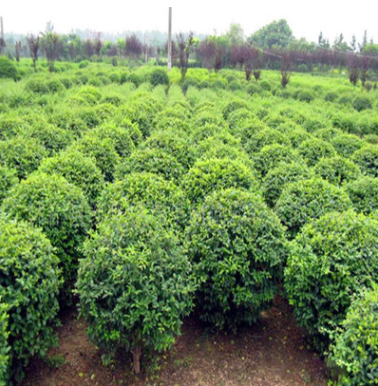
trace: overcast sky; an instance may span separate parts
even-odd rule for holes
[[[348,42],[354,33],[360,42],[366,28],[369,37],[378,42],[378,0],[362,0],[350,2],[337,0],[278,0],[246,1],[234,0],[223,3],[192,0],[169,3],[173,6],[173,33],[192,30],[198,33],[211,34],[215,31],[219,34],[224,33],[231,23],[240,23],[247,36],[274,20],[286,18],[296,38],[304,37],[311,41],[317,41],[320,30],[332,43],[336,35],[343,32]],[[57,32],[69,32],[74,29],[89,29],[100,32],[119,32],[127,30],[158,30],[163,31],[167,30],[168,2],[150,1],[103,0],[98,2],[85,0],[0,0],[0,14],[4,19],[5,32],[36,33],[44,30],[47,22],[51,20]]]

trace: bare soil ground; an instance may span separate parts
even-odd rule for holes
[[[107,368],[102,365],[100,352],[90,342],[86,336],[86,324],[81,320],[77,320],[77,311],[72,311],[64,316],[59,331],[60,346],[50,351],[51,357],[64,359],[64,363],[55,367],[40,360],[36,360],[29,366],[23,386],[113,386],[117,385],[130,386],[284,386],[326,386],[328,378],[325,364],[310,348],[306,337],[294,320],[291,309],[285,300],[277,297],[272,308],[263,314],[260,324],[255,327],[241,330],[238,335],[222,334],[207,336],[202,325],[192,317],[186,320],[182,329],[182,334],[171,351],[158,357],[141,376],[136,377],[131,374],[131,359],[127,356],[119,358]]]

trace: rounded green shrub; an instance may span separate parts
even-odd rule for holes
[[[100,169],[96,165],[95,161],[91,158],[86,156],[80,152],[73,149],[68,151],[60,152],[57,156],[44,159],[39,167],[38,171],[48,174],[55,174],[63,176],[66,180],[81,189],[90,205],[94,207],[97,199],[105,184],[103,176]]]
[[[268,128],[257,132],[251,138],[245,142],[244,147],[248,154],[252,155],[259,152],[262,148],[268,145],[278,144],[283,145],[286,147],[290,147],[290,142],[288,138],[281,132],[275,129]]]
[[[352,106],[355,110],[359,111],[359,112],[367,109],[371,109],[372,107],[372,105],[370,99],[366,97],[358,97],[353,101]]]
[[[327,93],[324,96],[324,100],[327,102],[336,102],[339,97],[339,94],[333,91],[331,91]]]
[[[335,156],[336,152],[334,148],[331,144],[316,138],[315,138],[302,142],[298,147],[298,153],[305,161],[309,166],[313,166],[322,158],[329,158]]]
[[[239,108],[228,115],[227,119],[231,131],[238,131],[238,128],[244,124],[247,121],[255,119],[255,114],[246,108]]]
[[[372,289],[365,289],[353,300],[344,320],[340,331],[336,338],[329,357],[338,367],[341,374],[339,378],[339,386],[372,385],[376,385],[378,378],[378,343],[377,339],[378,327],[378,286],[375,284]]]
[[[160,218],[172,226],[183,230],[187,224],[190,205],[182,190],[173,183],[156,174],[144,172],[142,173],[132,173],[124,176],[122,180],[116,181],[106,187],[99,198],[97,212],[99,222],[107,217],[120,213],[128,209],[130,205],[137,206],[141,204],[149,210],[155,217]]]
[[[310,134],[305,130],[299,127],[300,128],[294,128],[286,130],[285,133],[286,138],[289,139],[290,143],[291,143],[292,147],[296,148],[301,145],[300,144],[304,142],[312,139],[312,135]],[[281,127],[277,128],[280,129],[280,128]]]
[[[288,236],[292,237],[296,235],[304,225],[317,219],[327,213],[337,211],[342,212],[352,208],[352,203],[347,194],[343,189],[333,185],[326,181],[319,178],[312,178],[312,179],[294,182],[285,186],[275,206],[275,210],[282,222],[287,228]]]
[[[7,197],[8,192],[12,187],[18,183],[18,180],[16,170],[12,169],[9,169],[8,167],[0,165],[0,205],[3,200],[3,199]]]
[[[90,208],[81,190],[72,184],[68,183],[64,177],[54,174],[48,175],[44,173],[34,173],[10,190],[9,195],[3,202],[2,209],[9,217],[19,220],[25,220],[34,225],[41,228],[52,244],[60,261],[60,265],[63,269],[63,277],[68,283],[75,278],[78,260],[81,255],[80,249],[91,226]]]
[[[374,177],[378,177],[378,147],[373,145],[367,145],[358,150],[353,154],[352,159],[360,168],[363,174]]]
[[[224,159],[238,160],[242,162],[249,167],[254,171],[254,163],[248,156],[242,147],[238,144],[231,145],[223,142],[222,138],[216,137],[211,137],[199,142],[194,150],[195,158],[203,160],[218,158],[216,159]]]
[[[316,347],[322,352],[328,348],[330,342],[334,340],[336,331],[345,318],[347,310],[351,303],[353,295],[366,285],[370,285],[378,275],[378,222],[367,218],[352,211],[347,211],[343,213],[329,213],[312,223],[306,225],[294,241],[289,244],[289,254],[285,271],[285,288],[290,304],[294,306],[294,314],[299,324],[307,330],[314,339]]]
[[[10,348],[8,342],[9,333],[8,326],[8,319],[9,317],[7,311],[9,306],[0,302],[0,386],[7,386],[6,383],[8,379],[9,373],[9,359],[10,361],[9,354]]]
[[[165,70],[161,68],[157,68],[152,71],[150,75],[150,83],[155,87],[159,85],[169,85],[169,78],[166,70]]]
[[[70,131],[48,124],[43,123],[34,125],[26,129],[21,130],[20,132],[25,138],[30,137],[35,139],[44,145],[45,149],[48,151],[49,155],[55,154],[69,146],[74,140],[72,133]]]
[[[191,125],[193,129],[193,131],[199,129],[197,128],[203,127],[208,125],[212,125],[218,129],[218,131],[219,131],[228,127],[222,116],[217,113],[216,113],[209,111],[203,111],[201,112],[197,112],[193,117]]]
[[[149,138],[147,138],[145,142],[141,144],[140,149],[158,149],[162,150],[176,158],[177,161],[187,170],[194,162],[193,150],[189,144],[187,139],[179,136],[179,135],[172,131],[166,131],[161,131],[153,132]]]
[[[9,167],[16,170],[19,179],[24,179],[32,172],[38,168],[43,158],[47,157],[48,153],[44,146],[37,140],[33,138],[27,138],[22,136],[18,136],[12,139],[4,141],[0,141],[0,165]]]
[[[263,194],[265,201],[270,207],[274,207],[282,192],[284,188],[288,183],[295,182],[301,180],[306,180],[311,178],[315,175],[313,170],[303,163],[297,162],[292,162],[290,163],[281,163],[277,166],[269,170],[264,178],[262,186]]]
[[[3,56],[0,56],[0,79],[10,78],[16,81],[18,78],[18,74],[17,69],[13,62],[7,58]]]
[[[234,99],[226,104],[223,109],[223,118],[227,120],[228,120],[229,115],[235,111],[241,109],[248,109],[248,104],[244,101],[241,99]]]
[[[37,94],[47,94],[50,92],[45,80],[39,79],[30,79],[25,85],[25,91],[31,92]]]
[[[139,144],[143,141],[143,135],[139,128],[138,124],[136,123],[132,123],[129,119],[125,118],[123,118],[117,119],[117,116],[116,118],[116,125],[121,128],[125,128],[128,131],[129,135],[133,142],[136,147]]]
[[[337,152],[339,154],[347,158],[352,156],[354,152],[362,148],[366,143],[357,136],[352,134],[341,134],[331,138],[330,142],[333,146]]]
[[[9,366],[7,370],[7,386],[12,377],[18,382],[23,378],[23,369],[35,355],[45,356],[51,346],[57,341],[54,329],[58,324],[57,314],[59,309],[57,298],[61,284],[60,273],[58,266],[58,258],[54,255],[52,245],[40,229],[36,229],[25,222],[7,221],[0,219],[0,294],[1,302],[7,306],[8,324],[6,331],[8,335],[7,343],[9,347]]]
[[[285,259],[284,236],[284,231],[277,217],[263,202],[261,198],[250,192],[236,189],[227,189],[214,192],[208,196],[203,204],[197,207],[193,214],[189,225],[186,231],[186,239],[189,258],[193,264],[195,274],[199,284],[196,295],[196,305],[201,319],[218,330],[227,329],[235,329],[242,323],[251,324],[257,320],[261,311],[265,309],[273,299],[276,289],[275,285],[276,279],[280,277],[282,263]]]
[[[29,129],[30,127],[29,123],[24,119],[19,117],[15,117],[12,115],[2,115],[0,121],[0,138],[1,140],[10,139],[16,136],[23,129]]]
[[[335,137],[341,135],[341,136],[345,134],[346,133],[342,130],[338,128],[330,127],[332,128],[322,128],[317,130],[312,134],[316,137],[324,141],[329,142]]]
[[[131,173],[147,172],[159,175],[168,180],[175,181],[180,180],[185,171],[185,170],[181,163],[172,155],[163,150],[156,148],[149,149],[148,147],[144,149],[137,149],[128,157],[123,160],[116,168],[115,175],[117,179],[122,179],[127,175]]]
[[[314,100],[315,98],[314,93],[310,91],[303,91],[299,93],[297,99],[303,102],[307,102],[308,103]]]
[[[349,183],[345,186],[346,191],[350,198],[356,211],[361,212],[367,215],[374,211],[378,209],[378,178],[374,178],[366,176],[356,180]]]
[[[339,156],[328,158],[323,158],[316,164],[315,169],[316,174],[331,183],[335,185],[342,185],[348,182],[353,181],[357,179],[361,176],[361,172],[358,166],[350,160]]]
[[[71,149],[82,153],[86,156],[93,158],[95,161],[96,165],[101,171],[106,181],[112,181],[114,177],[115,170],[120,161],[120,157],[115,149],[113,140],[109,138],[103,139],[91,132],[90,132],[75,143]]]
[[[112,143],[117,153],[122,157],[130,155],[135,149],[135,145],[130,136],[130,134],[126,127],[119,127],[114,124],[107,123],[101,126],[92,130],[91,134],[98,138],[100,140],[107,140],[109,139]]]
[[[371,144],[378,145],[378,135],[374,134],[366,134],[368,135],[364,135],[363,138],[367,143]]]
[[[183,179],[182,186],[187,196],[192,203],[201,202],[207,195],[216,190],[231,188],[237,188],[254,191],[255,193],[258,189],[258,184],[253,171],[240,160],[220,159],[209,159],[204,161],[200,160],[196,162]]]
[[[109,218],[100,223],[97,231],[84,245],[85,258],[80,261],[77,289],[80,297],[80,312],[89,323],[88,334],[92,341],[110,355],[114,354],[118,350],[130,351],[134,357],[134,371],[138,374],[141,350],[154,350],[160,352],[171,347],[180,331],[183,317],[188,314],[192,306],[193,281],[191,277],[191,266],[176,237],[164,227],[160,221],[151,215],[142,207],[134,207],[120,215]]]
[[[260,152],[256,154],[253,158],[255,165],[256,169],[260,174],[263,177],[271,170],[276,167],[279,163],[283,162],[288,163],[295,162],[299,162],[300,158],[295,150],[289,147],[283,145],[277,144],[271,144],[263,147]]]

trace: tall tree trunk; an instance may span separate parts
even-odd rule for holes
[[[131,352],[133,355],[133,369],[135,374],[139,374],[140,372],[140,360],[142,349],[139,345],[138,347],[135,347]]]

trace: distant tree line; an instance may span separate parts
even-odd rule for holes
[[[268,24],[246,38],[240,24],[232,24],[226,34],[208,36],[201,39],[195,38],[192,33],[177,35],[173,42],[172,53],[174,64],[180,67],[183,79],[189,66],[200,66],[216,71],[226,67],[240,68],[244,70],[246,79],[250,80],[252,76],[257,82],[260,78],[262,68],[280,70],[282,74],[282,84],[284,88],[289,81],[291,71],[315,71],[324,72],[335,69],[348,71],[350,80],[355,85],[360,79],[363,86],[368,87],[368,75],[378,75],[378,45],[369,39],[365,30],[361,43],[353,36],[351,42],[347,43],[342,33],[335,38],[333,44],[320,33],[317,42],[309,42],[303,38],[296,40],[286,20],[282,19]],[[105,57],[113,58],[113,64],[117,65],[117,58],[127,58],[132,66],[139,61],[147,62],[151,58],[155,58],[157,64],[164,64],[167,53],[167,44],[153,35],[143,36],[131,33],[125,37],[114,40],[105,39],[101,33],[93,31],[89,37],[83,38],[83,33],[57,34],[54,30],[52,24],[48,23],[45,32],[38,35],[18,36],[17,40],[6,38],[4,42],[8,55],[19,61],[21,56],[32,57],[34,68],[40,54],[48,60],[50,71],[54,71],[54,61],[59,60],[79,61],[84,60],[101,60]]]

